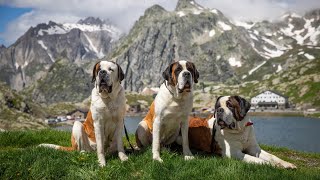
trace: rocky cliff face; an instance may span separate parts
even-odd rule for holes
[[[319,26],[316,25],[318,15],[316,12],[310,13],[298,19],[291,14],[282,18],[281,22],[272,22],[264,21],[255,23],[234,21],[228,19],[218,9],[208,9],[203,7],[192,0],[179,0],[176,9],[170,12],[157,5],[153,6],[146,10],[144,15],[135,24],[128,35],[120,40],[109,58],[115,58],[125,71],[126,76],[124,85],[126,89],[133,91],[140,91],[147,86],[158,86],[162,81],[161,73],[163,72],[167,65],[178,59],[185,59],[193,61],[199,69],[202,81],[208,81],[228,83],[239,83],[246,80],[252,73],[264,65],[268,60],[280,57],[284,54],[292,50],[295,45],[299,44],[299,38],[289,33],[288,28],[294,26],[295,29],[290,29],[291,33],[297,34],[296,30],[305,32],[305,40],[299,45],[317,45],[320,32]],[[273,73],[278,69],[271,68]],[[274,66],[278,66],[277,62]]]
[[[86,73],[84,69],[65,59],[62,59],[55,62],[50,68],[47,73],[45,77],[38,80],[34,86],[29,88],[30,94],[32,94],[32,99],[40,103],[46,104],[50,104],[58,102],[66,102],[64,101],[73,102],[80,102],[90,96],[92,88],[90,74]]]
[[[120,35],[120,31],[114,26],[105,21],[95,18],[89,17],[89,18],[82,20],[75,24],[65,23],[67,24],[61,24],[50,21],[48,24],[40,24],[35,27],[32,27],[12,45],[6,49],[0,50],[0,76],[1,80],[5,82],[13,88],[19,90],[29,86],[37,80],[46,75],[46,72],[54,62],[60,59],[65,58],[71,62],[79,66],[84,64],[101,58],[107,55],[111,49],[113,41],[116,41]]]
[[[157,5],[146,10],[144,15],[136,23],[128,35],[125,39],[120,40],[119,44],[112,53],[111,57],[117,59],[117,62],[126,70],[125,88],[134,91],[140,91],[146,86],[158,86],[162,81],[161,75],[163,71],[169,64],[178,59],[186,59],[195,62],[200,72],[202,80],[215,81],[238,81],[238,77],[241,73],[240,69],[243,71],[250,69],[253,65],[261,63],[264,59],[250,45],[252,41],[247,31],[240,27],[234,25],[219,11],[215,9],[205,9],[193,1],[179,1],[175,11],[169,12]]]
[[[17,130],[32,129],[36,129],[47,128],[47,125],[45,125],[44,121],[39,118],[45,114],[40,106],[29,101],[23,96],[17,92],[11,89],[2,83],[0,83],[0,114],[1,112],[0,121],[0,129],[9,130]]]

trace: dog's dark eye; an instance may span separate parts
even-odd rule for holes
[[[115,71],[111,68],[107,69],[111,72]]]
[[[176,70],[177,71],[181,71],[182,69],[179,65]]]

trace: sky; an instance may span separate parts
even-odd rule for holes
[[[144,13],[145,9],[155,4],[158,4],[170,11],[174,10],[177,0],[0,0],[0,43],[8,46],[12,44],[32,26],[35,26],[40,23],[47,23],[51,20],[60,23],[73,23],[88,16],[99,17],[103,19],[109,19],[121,29],[125,32],[128,32],[134,23]],[[220,10],[228,17],[235,20],[249,20],[253,21],[264,20],[277,20],[283,14],[288,11],[295,12],[299,14],[303,14],[311,9],[320,8],[320,0],[195,0],[201,5],[208,8],[215,8]]]

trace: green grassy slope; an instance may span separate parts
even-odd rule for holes
[[[121,163],[116,155],[107,155],[107,166],[103,168],[98,167],[96,153],[65,152],[42,148],[36,148],[36,145],[43,143],[54,143],[64,145],[70,145],[70,133],[50,130],[36,131],[10,132],[0,133],[0,179],[320,179],[320,154],[315,154],[298,152],[282,148],[263,146],[268,151],[286,160],[296,164],[299,168],[296,170],[288,170],[276,168],[266,165],[254,165],[231,159],[210,157],[203,155],[196,155],[196,160],[184,161],[181,153],[165,149],[162,150],[162,156],[164,163],[153,162],[150,148],[143,152],[137,152],[133,154],[129,154],[129,161]],[[133,135],[131,139],[133,142]]]

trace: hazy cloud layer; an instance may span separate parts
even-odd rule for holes
[[[125,31],[128,31],[136,20],[143,14],[145,9],[155,4],[159,4],[168,10],[172,11],[177,3],[177,0],[0,0],[0,5],[6,5],[14,7],[23,7],[32,8],[33,10],[21,16],[8,24],[4,33],[0,34],[1,38],[5,39],[5,44],[10,45],[28,29],[32,26],[51,20],[57,22],[76,22],[80,19],[90,16],[99,17],[105,19],[109,19]],[[234,19],[257,20],[266,19],[271,20],[275,19],[285,12],[288,11],[293,11],[302,14],[309,9],[320,8],[320,0],[198,0],[197,2],[206,7],[219,9],[227,16]]]

